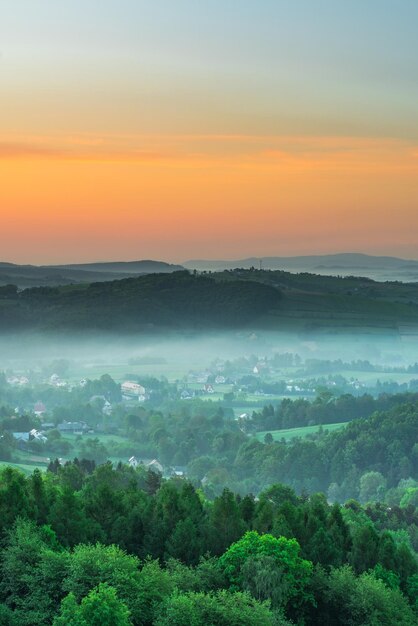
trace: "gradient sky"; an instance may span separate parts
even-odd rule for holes
[[[286,255],[355,251],[418,258],[418,0],[70,0],[1,0],[0,5],[0,261],[47,263],[148,258],[181,261],[190,258],[237,258],[252,255]]]

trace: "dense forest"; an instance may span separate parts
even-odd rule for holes
[[[169,274],[155,274],[119,280],[64,287],[40,287],[19,291],[11,285],[0,288],[0,329],[24,328],[46,330],[62,329],[81,330],[116,330],[120,332],[150,330],[154,327],[168,328],[193,328],[198,329],[231,327],[252,321],[264,312],[277,306],[281,297],[280,292],[273,287],[254,281],[224,281],[205,276],[197,276],[186,271]]]
[[[157,473],[108,463],[94,469],[92,462],[74,460],[62,466],[54,463],[45,475],[36,470],[28,477],[9,467],[0,473],[0,623],[5,626],[134,626],[238,625],[258,626],[296,624],[411,626],[417,622],[418,567],[416,557],[397,532],[406,521],[389,519],[389,509],[376,505],[363,509],[357,502],[329,505],[322,494],[299,497],[288,487],[276,483],[257,497],[236,495],[227,489],[211,501],[182,478],[162,481]],[[416,511],[405,523],[416,522]]]
[[[344,428],[313,441],[300,440],[291,444],[284,442],[272,442],[266,438],[267,446],[255,440],[249,440],[240,448],[234,465],[249,476],[265,477],[268,483],[275,476],[287,482],[297,489],[318,490],[326,490],[331,498],[342,501],[351,497],[360,497],[364,500],[380,498],[388,488],[395,488],[404,479],[418,476],[418,422],[417,405],[412,403],[399,406],[387,412],[374,413],[371,417],[353,420]],[[369,494],[364,486],[370,479],[374,485]]]

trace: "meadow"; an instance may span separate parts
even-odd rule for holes
[[[256,433],[256,437],[259,441],[263,442],[266,435],[269,432],[272,436],[274,441],[279,441],[283,440],[288,441],[298,438],[305,438],[315,434],[331,432],[346,426],[350,422],[345,422],[341,423],[338,423],[322,425],[315,425],[296,428],[288,429],[283,429],[272,431],[265,431]]]

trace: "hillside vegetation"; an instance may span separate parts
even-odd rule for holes
[[[0,311],[0,327],[4,329],[11,328],[59,329],[63,328],[76,330],[99,329],[133,331],[154,328],[192,328],[201,329],[217,327],[231,327],[253,321],[265,311],[277,306],[280,300],[280,292],[272,286],[250,281],[223,281],[203,276],[194,276],[185,271],[171,274],[158,274],[108,282],[57,288],[38,287],[20,292],[7,287],[3,287]]]
[[[169,274],[153,274],[120,280],[56,287],[40,287],[19,291],[12,285],[0,287],[0,330],[27,329],[122,330],[126,332],[148,329],[191,329],[232,328],[249,325],[254,328],[275,330],[324,331],[359,330],[413,333],[418,325],[418,285],[397,283],[378,284],[368,279],[328,277],[306,274],[295,275],[284,272],[245,270],[235,270],[208,275],[190,274],[186,271]]]

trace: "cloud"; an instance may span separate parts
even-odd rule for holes
[[[127,145],[122,141],[107,141],[100,137],[77,137],[71,136],[58,138],[44,137],[35,137],[24,139],[16,139],[12,141],[0,141],[0,160],[31,159],[103,161],[155,161],[173,158],[175,155],[160,151],[141,147],[136,145]]]
[[[103,135],[86,134],[62,136],[14,136],[0,142],[0,160],[38,160],[102,162],[106,161],[173,164],[192,166],[212,165],[222,167],[281,167],[285,165],[290,167],[337,168],[347,166],[355,168],[374,167],[416,168],[417,146],[405,141],[388,138],[329,136],[289,136],[243,135]]]

